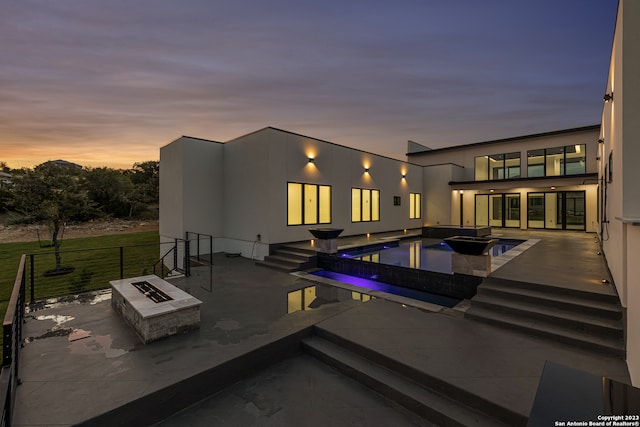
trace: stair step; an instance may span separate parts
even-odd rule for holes
[[[609,294],[596,293],[584,290],[547,285],[491,277],[484,279],[483,283],[495,288],[516,289],[522,289],[536,291],[549,295],[560,295],[573,297],[585,300],[593,300],[601,302],[607,302],[613,304],[620,304],[617,295]],[[602,285],[606,287],[611,285]]]
[[[313,249],[297,248],[299,247],[283,245],[276,248],[276,250],[284,250],[289,252],[306,256],[313,256],[317,255],[316,251]]]
[[[298,259],[301,261],[307,261],[317,255],[315,253],[311,254],[291,249],[285,248],[277,248],[272,254],[276,254],[294,259]]]
[[[465,313],[465,318],[473,319],[485,322],[491,324],[531,333],[539,336],[552,338],[565,343],[576,345],[581,347],[606,353],[619,357],[625,357],[625,350],[622,338],[607,337],[564,327],[539,320],[532,319],[505,313],[472,305]]]
[[[511,299],[477,294],[471,301],[472,306],[482,307],[496,311],[516,315],[520,315],[561,325],[573,329],[588,331],[594,333],[610,335],[614,335],[622,337],[623,333],[621,321],[604,317],[600,317],[583,313],[571,312],[555,307],[551,307],[536,303],[523,302]]]
[[[491,283],[483,283],[478,289],[478,294],[512,299],[524,302],[532,302],[587,314],[587,313],[618,320],[622,318],[622,311],[619,304],[610,302],[606,299],[605,301],[601,301],[590,298],[583,298],[574,296],[558,294],[551,294],[539,290],[515,288],[511,288]]]
[[[255,261],[255,265],[269,268],[280,271],[289,273],[295,271],[296,269],[297,268],[277,263],[268,261],[267,262],[266,257],[264,261]]]
[[[294,268],[298,268],[305,262],[303,262],[286,257],[275,254],[276,255],[269,255],[264,257],[265,261],[282,264],[284,266],[290,266]]]
[[[488,415],[461,404],[455,400],[433,390],[424,387],[392,371],[374,363],[338,345],[319,337],[315,336],[302,340],[303,348],[311,354],[341,371],[388,398],[435,423],[450,426],[493,426],[506,425]]]

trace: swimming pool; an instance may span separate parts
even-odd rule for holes
[[[453,307],[462,300],[459,298],[453,298],[445,296],[393,285],[377,281],[324,270],[319,270],[309,273],[315,276],[329,279],[376,291],[402,296],[447,307]]]
[[[448,274],[452,274],[452,266],[451,255],[454,251],[444,242],[434,243],[425,244],[421,238],[420,240],[400,242],[398,246],[393,247],[389,246],[374,249],[366,248],[350,251],[344,251],[339,254],[340,257],[383,264],[443,273]],[[493,257],[499,256],[523,242],[520,240],[510,240],[502,239],[490,249],[489,254]]]

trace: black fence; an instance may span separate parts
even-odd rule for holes
[[[182,274],[189,277],[192,262],[212,267],[211,254],[213,247],[213,236],[191,233],[192,240],[188,240],[191,234],[187,232],[187,240],[177,239],[163,243],[44,252],[22,255],[3,324],[3,333],[2,370],[0,374],[0,398],[3,404],[0,426],[10,426],[13,413],[16,387],[20,384],[19,373],[20,351],[22,344],[22,328],[25,318],[25,306],[37,307],[37,303],[47,299],[81,294],[111,287],[109,281],[154,274],[164,278],[172,274]]]
[[[3,336],[2,369],[0,375],[0,401],[3,402],[2,414],[0,420],[0,426],[7,426],[11,425],[11,421],[15,398],[15,391],[20,382],[19,375],[20,350],[22,343],[22,326],[24,322],[25,309],[26,279],[26,255],[22,255],[16,278],[3,323]]]

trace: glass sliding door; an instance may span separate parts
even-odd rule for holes
[[[506,194],[505,197],[505,227],[520,227],[520,194]]]
[[[545,228],[545,193],[528,193],[527,198],[527,228]]]
[[[485,195],[481,194],[475,196],[475,225],[480,226],[505,227],[520,227],[520,193],[507,193],[505,194],[495,194]]]
[[[489,195],[489,226],[502,227],[503,225],[503,199],[502,195]]]
[[[564,219],[565,229],[576,230],[586,230],[585,211],[585,191],[577,191],[575,192],[564,192],[564,203],[565,221]]]
[[[586,208],[585,195],[584,191],[561,191],[557,192],[535,193],[529,193],[527,198],[528,228],[539,228],[565,230],[586,230],[585,210]]]

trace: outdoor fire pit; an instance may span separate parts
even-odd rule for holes
[[[140,338],[145,344],[165,337],[198,328],[200,323],[200,306],[202,302],[164,280],[154,275],[110,281],[112,292],[112,306],[135,331]]]

